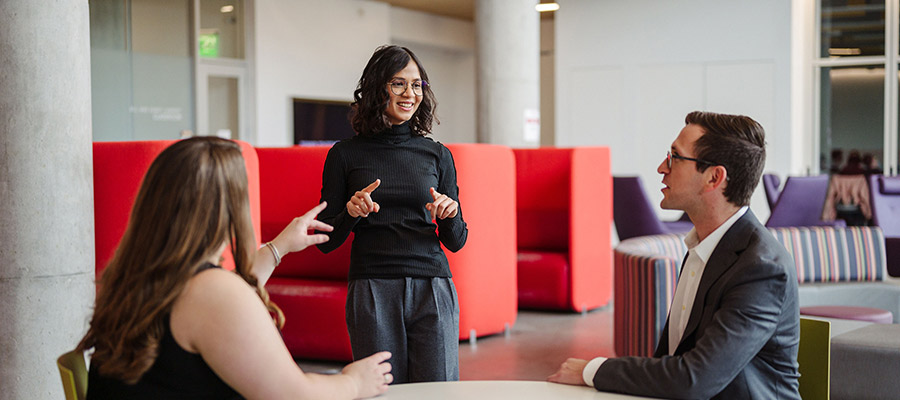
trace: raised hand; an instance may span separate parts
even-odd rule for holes
[[[450,218],[454,218],[457,214],[459,205],[456,201],[445,195],[437,192],[433,187],[429,189],[434,201],[431,203],[426,204],[426,209],[430,211],[432,220]]]
[[[352,378],[356,384],[358,389],[357,398],[369,398],[383,393],[388,390],[388,385],[393,381],[393,377],[391,373],[391,364],[386,361],[392,356],[390,352],[384,351],[352,363],[343,368],[342,373]]]
[[[326,202],[323,202],[310,210],[302,216],[294,218],[280,234],[272,241],[280,252],[282,256],[292,252],[300,251],[311,245],[319,244],[328,241],[329,237],[325,234],[309,234],[308,230],[315,230],[329,232],[333,230],[332,226],[315,219],[317,215],[326,207]]]
[[[380,205],[372,200],[371,195],[372,192],[380,186],[380,179],[376,179],[374,182],[361,190],[356,192],[346,204],[347,211],[350,216],[355,218],[360,216],[367,217],[371,211],[377,213],[380,209]]]

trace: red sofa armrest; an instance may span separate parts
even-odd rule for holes
[[[515,323],[517,308],[516,277],[516,255],[515,174],[514,159],[511,149],[505,146],[482,144],[448,144],[448,148],[453,156],[456,166],[460,205],[469,230],[466,244],[459,252],[452,253],[445,249],[458,293],[460,309],[460,339],[469,339],[473,329],[477,336],[501,332]]]
[[[571,266],[571,305],[574,310],[581,311],[608,304],[612,296],[613,281],[611,240],[613,191],[609,148],[601,147],[578,147],[572,149],[572,157],[570,209],[569,259]]]

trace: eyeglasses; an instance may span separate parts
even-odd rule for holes
[[[410,86],[414,95],[418,96],[422,96],[423,94],[424,87],[428,85],[427,81],[421,80],[416,80],[409,83],[405,80],[401,79],[397,79],[387,83],[390,87],[393,94],[399,96],[403,95],[406,91],[408,86]]]
[[[666,158],[666,164],[668,169],[672,169],[673,160],[678,159],[692,161],[708,165],[714,166],[719,164],[704,160],[695,158],[686,157],[675,154],[668,150]]]

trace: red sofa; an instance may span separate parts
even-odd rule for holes
[[[470,232],[466,246],[457,253],[447,253],[459,296],[460,310],[460,339],[497,333],[514,324],[516,316],[516,255],[514,157],[508,147],[489,145],[458,144],[448,146],[456,159],[461,201]],[[352,359],[344,316],[351,238],[338,249],[326,255],[314,249],[287,255],[266,284],[271,297],[285,312],[287,320],[282,334],[291,353],[297,357],[346,361]],[[263,241],[271,240],[294,218],[316,205],[320,196],[322,170],[328,147],[253,148],[246,143],[240,143],[244,150],[250,193],[251,211],[257,238]],[[153,159],[174,141],[134,141],[130,142],[97,142],[93,143],[94,159],[95,236],[98,277],[115,250],[127,224],[132,205],[143,177]],[[233,262],[227,256],[226,267],[233,268]]]
[[[511,149],[502,146],[466,144],[447,145],[455,159],[463,213],[469,228],[469,235],[465,247],[457,253],[446,251],[458,293],[460,308],[460,339],[497,333],[514,324],[516,316],[515,265],[514,163]],[[352,358],[345,320],[345,306],[351,237],[339,248],[326,255],[314,249],[286,256],[269,281],[267,288],[271,297],[284,311],[287,321],[282,333],[290,351],[295,357],[347,361]],[[271,240],[290,220],[316,205],[320,197],[322,170],[328,147],[291,147],[287,148],[258,148],[262,202],[262,236],[264,241]]]
[[[93,142],[93,149],[95,244],[96,275],[98,280],[103,269],[110,260],[125,230],[131,211],[132,206],[144,176],[155,157],[175,141],[128,141],[124,142]],[[242,147],[248,178],[251,213],[254,222],[255,234],[259,239],[260,230],[258,222],[260,218],[259,165],[257,156],[252,146],[244,142],[238,142]],[[234,265],[230,252],[226,252],[225,268],[232,269]]]
[[[270,297],[285,313],[287,319],[281,333],[289,350],[295,357],[314,359],[349,361],[352,357],[346,324],[344,307],[347,293],[347,279],[352,236],[339,248],[326,255],[314,248],[286,255],[269,280],[266,287]],[[263,242],[272,240],[294,218],[301,215],[319,203],[323,166],[329,147],[294,147],[285,148],[257,148],[260,165],[260,186],[262,197],[261,225]]]
[[[610,153],[608,148],[595,147],[514,149],[516,163],[518,242],[518,300],[521,308],[585,311],[608,304],[612,294],[611,241],[612,199],[612,178],[610,172]]]

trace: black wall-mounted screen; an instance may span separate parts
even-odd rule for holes
[[[343,102],[301,99],[294,98],[293,103],[294,135],[294,144],[327,144],[355,136],[348,119],[350,108],[349,103]]]

